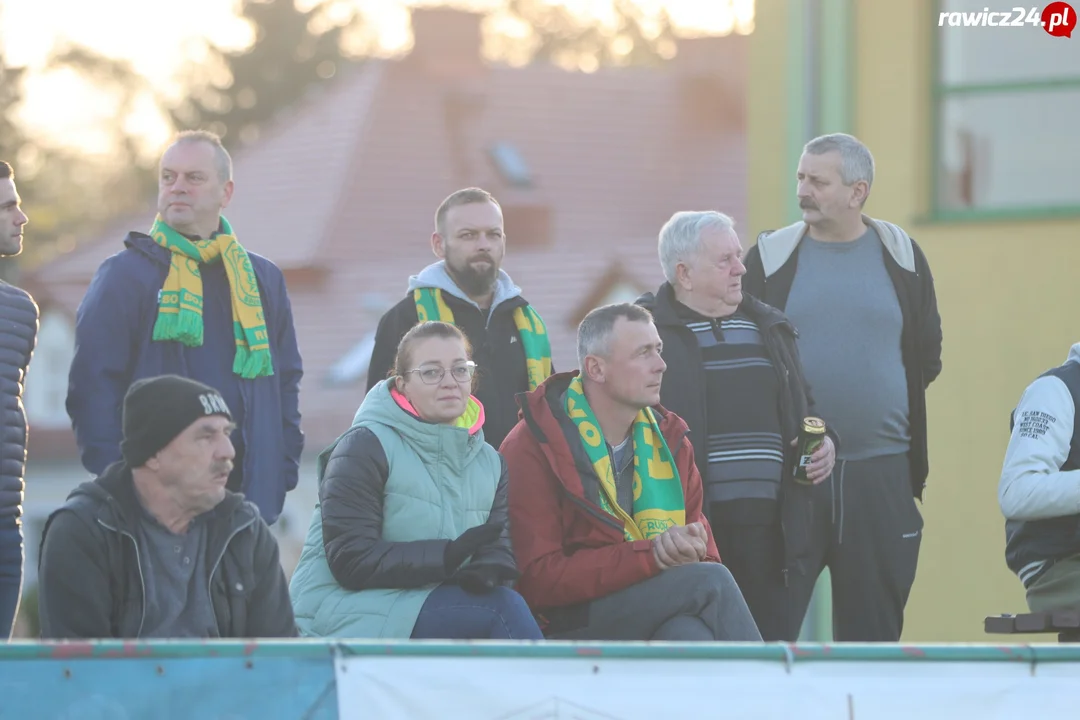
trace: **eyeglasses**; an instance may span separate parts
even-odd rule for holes
[[[428,365],[402,372],[403,376],[413,372],[417,373],[424,384],[435,385],[442,381],[446,373],[446,368],[440,365]],[[461,384],[471,380],[477,367],[474,361],[468,361],[453,366],[450,370],[453,379]]]

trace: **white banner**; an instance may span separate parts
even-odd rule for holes
[[[335,663],[340,720],[408,720],[464,718],[471,720],[641,720],[645,718],[752,718],[764,720],[955,720],[959,718],[1014,720],[1021,718],[1077,718],[1080,701],[1080,662],[1027,663],[1022,661],[882,660],[802,660],[791,664],[774,660],[738,660],[485,657],[423,657],[361,656],[341,658]]]

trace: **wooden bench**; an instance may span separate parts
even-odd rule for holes
[[[1054,609],[1050,611],[1027,613],[1014,615],[986,616],[984,623],[984,631],[989,634],[1035,634],[1056,632],[1060,643],[1080,642],[1080,606]]]

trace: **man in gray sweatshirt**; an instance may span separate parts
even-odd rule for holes
[[[745,290],[786,313],[799,331],[798,347],[818,413],[829,420],[843,441],[831,479],[816,487],[815,527],[810,554],[817,566],[804,587],[793,589],[798,602],[807,605],[818,573],[828,565],[832,579],[836,641],[897,641],[901,636],[904,610],[916,572],[923,522],[914,498],[921,499],[928,471],[925,390],[941,371],[941,324],[931,272],[920,247],[899,227],[862,213],[874,178],[874,161],[867,147],[851,135],[835,134],[818,137],[806,145],[798,167],[798,197],[804,220],[774,232],[762,234],[746,258]]]

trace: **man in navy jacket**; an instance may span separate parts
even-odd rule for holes
[[[242,249],[221,213],[232,197],[232,161],[217,136],[202,131],[182,133],[161,157],[157,219],[151,233],[129,232],[124,249],[106,260],[98,270],[77,312],[75,355],[70,372],[67,405],[85,468],[96,476],[120,458],[122,400],[131,383],[142,378],[174,373],[217,388],[233,412],[237,428],[231,439],[237,453],[227,489],[245,494],[259,509],[267,524],[275,522],[281,512],[286,492],[296,487],[303,443],[298,399],[302,368],[284,276],[270,260]],[[196,307],[202,330],[197,338],[162,338],[162,319],[172,302],[178,315]],[[259,370],[243,366],[248,353],[266,358]],[[178,267],[188,267],[188,279],[172,285]],[[190,261],[180,248],[197,248],[201,259]]]

